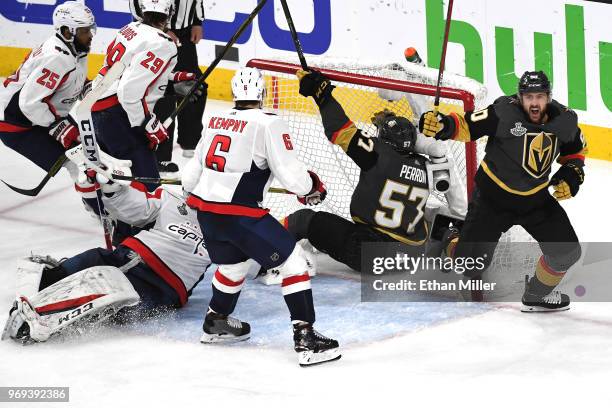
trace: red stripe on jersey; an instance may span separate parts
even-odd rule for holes
[[[161,278],[171,287],[175,290],[179,297],[180,305],[182,306],[187,303],[188,294],[184,282],[149,248],[146,245],[136,238],[132,237],[128,237],[120,244],[131,249],[140,255],[144,262]]]
[[[309,275],[307,272],[301,275],[293,276],[292,276],[285,278],[282,281],[282,287],[284,287],[301,282],[309,281],[310,279]]]
[[[338,130],[332,134],[331,141],[334,145],[337,137],[343,130],[353,125],[353,121],[349,120]]]
[[[225,215],[238,215],[256,218],[260,218],[269,213],[269,209],[256,208],[228,203],[224,203],[208,202],[192,194],[188,198],[186,202],[189,207],[205,212],[208,212]]]
[[[70,299],[42,306],[35,309],[37,313],[41,314],[48,313],[52,313],[59,312],[75,308],[96,299],[107,295],[105,294],[94,294],[72,299]]]
[[[15,133],[27,131],[33,128],[31,127],[25,127],[8,123],[3,121],[0,121],[0,132],[4,132]]]
[[[231,280],[225,276],[217,269],[215,273],[214,278],[222,284],[226,286],[235,287],[239,286],[244,282],[245,278],[240,279],[242,280],[237,281],[233,281]]]
[[[163,191],[162,187],[157,188],[153,193],[150,193],[147,188],[144,184],[137,181],[132,181],[129,186],[139,191],[145,193],[146,197],[149,198],[157,199],[161,199],[161,195]]]
[[[94,103],[91,110],[94,112],[102,111],[117,105],[120,103],[117,95],[111,95],[111,96],[101,99]]]
[[[567,161],[575,159],[578,159],[584,162],[585,158],[585,156],[586,155],[577,153],[578,154],[573,154],[559,157],[558,162],[561,164],[565,164]]]
[[[56,110],[54,106],[49,99],[54,95],[52,94],[44,98],[43,98],[42,102],[46,104],[47,104],[48,107],[51,113],[54,115],[55,119],[56,120],[60,119],[59,115],[58,115]]]

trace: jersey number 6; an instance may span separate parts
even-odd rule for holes
[[[219,152],[229,152],[230,147],[231,143],[231,139],[229,136],[221,135],[215,135],[212,141],[208,151],[206,155],[205,163],[207,168],[211,169],[216,171],[223,172],[225,167],[226,161],[225,157],[216,154]]]

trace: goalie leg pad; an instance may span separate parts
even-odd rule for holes
[[[4,337],[17,338],[21,327],[17,327],[20,319],[27,324],[29,331],[26,337],[22,336],[21,341],[30,341],[43,342],[69,328],[78,329],[88,324],[98,323],[108,318],[124,307],[138,304],[140,297],[127,278],[118,268],[110,266],[95,266],[71,275],[48,287],[29,299],[22,296],[16,300],[18,317],[12,314],[5,328]]]

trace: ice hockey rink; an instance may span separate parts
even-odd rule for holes
[[[120,327],[106,326],[77,337],[53,339],[47,343],[23,346],[11,341],[0,342],[0,386],[70,386],[70,407],[204,407],[212,405],[227,407],[276,405],[337,407],[355,405],[441,407],[520,407],[611,407],[612,401],[609,380],[612,376],[612,303],[573,303],[570,311],[556,314],[521,314],[517,303],[361,303],[358,277],[324,255],[318,255],[318,276],[312,280],[319,330],[342,343],[343,359],[332,364],[302,369],[296,363],[287,311],[279,287],[265,286],[251,280],[244,288],[234,315],[251,323],[253,335],[249,341],[228,346],[200,345],[201,323],[210,297],[210,272],[198,286],[186,307],[174,314],[132,326]],[[21,196],[0,184],[0,229],[4,237],[0,242],[0,325],[4,322],[14,296],[15,262],[30,253],[49,254],[60,259],[103,244],[102,230],[97,220],[85,212],[66,172],[57,175],[36,198]],[[563,202],[581,241],[610,241],[608,188],[612,167],[610,162],[587,160],[585,181],[577,197]],[[36,185],[45,173],[9,149],[0,144],[0,179],[26,189]],[[208,101],[207,113],[230,106],[224,102]],[[184,165],[180,149],[176,149],[174,159]]]

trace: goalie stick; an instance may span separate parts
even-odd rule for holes
[[[194,83],[181,100],[171,115],[163,122],[163,126],[167,128],[170,126],[177,116],[184,108],[189,100],[190,96],[194,93],[199,85],[205,82],[207,78],[216,67],[227,52],[234,44],[247,27],[248,27],[266,3],[267,0],[260,1],[247,18],[241,25],[222,50],[208,67],[202,75],[198,77]]]
[[[106,176],[108,173],[104,171],[96,138],[93,123],[91,116],[91,109],[93,105],[104,93],[122,74],[125,69],[125,65],[120,61],[116,61],[105,75],[83,99],[75,104],[69,112],[69,116],[74,120],[78,127],[81,139],[85,161],[87,168],[103,174]],[[112,245],[111,234],[112,226],[110,218],[104,214],[100,196],[97,191],[97,201],[100,219],[104,230],[105,241],[107,249],[112,249]]]

